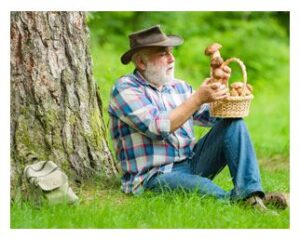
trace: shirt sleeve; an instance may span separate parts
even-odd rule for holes
[[[170,121],[168,117],[168,113],[160,110],[154,105],[146,95],[142,86],[137,83],[130,81],[130,79],[126,79],[126,80],[116,84],[112,90],[110,104],[109,109],[109,113],[116,117],[141,133],[152,139],[156,140],[160,140],[164,139],[168,137],[170,133]]]
[[[194,122],[195,125],[207,127],[212,127],[219,119],[220,118],[211,117],[210,114],[210,108],[209,104],[203,104],[198,111],[195,112],[193,116]]]

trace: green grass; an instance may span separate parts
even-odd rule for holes
[[[52,206],[44,205],[40,208],[34,208],[28,203],[16,203],[11,206],[11,227],[15,228],[121,228],[156,228],[160,229],[165,228],[206,228],[210,229],[214,228],[289,228],[289,210],[280,211],[278,217],[271,217],[267,214],[263,214],[255,210],[246,208],[241,204],[233,204],[211,198],[202,198],[195,193],[190,193],[178,192],[157,194],[149,192],[137,197],[125,195],[119,191],[119,185],[118,181],[102,183],[104,182],[97,180],[76,190],[81,198],[81,203],[76,206],[60,205]],[[288,191],[288,184],[285,172],[281,169],[270,171],[263,171],[263,180],[266,190]],[[221,175],[217,177],[216,182],[229,191],[232,185],[227,168]]]

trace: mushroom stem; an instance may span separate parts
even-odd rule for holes
[[[221,58],[220,51],[218,50],[214,52],[210,55],[211,60],[213,60],[215,58]]]

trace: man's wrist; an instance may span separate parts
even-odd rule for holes
[[[193,105],[194,105],[198,108],[204,103],[200,94],[196,91],[192,98]]]

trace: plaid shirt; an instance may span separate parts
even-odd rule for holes
[[[207,104],[202,105],[200,109],[178,129],[174,133],[170,132],[170,121],[168,117],[170,111],[178,106],[186,100],[193,92],[192,87],[183,81],[175,79],[165,84],[160,91],[144,79],[139,72],[135,70],[133,74],[127,75],[120,78],[113,86],[109,108],[111,136],[113,140],[117,158],[121,163],[121,167],[123,172],[122,181],[122,190],[127,193],[137,194],[143,192],[143,183],[151,178],[154,174],[170,172],[174,163],[182,161],[193,156],[193,149],[195,142],[193,124],[204,126],[212,126],[217,119],[209,117],[209,108]]]

